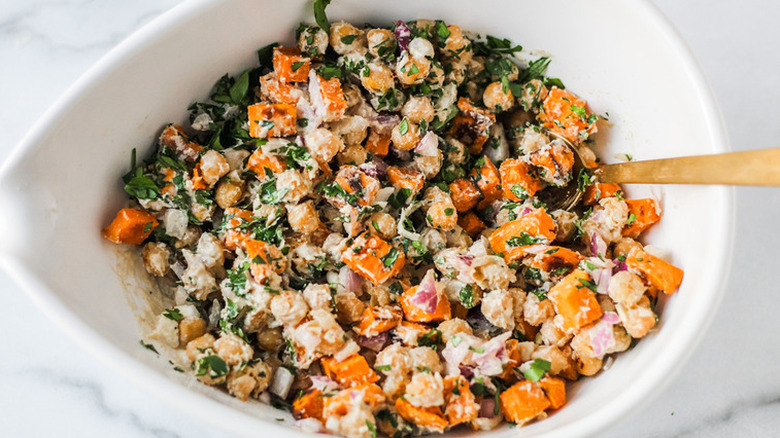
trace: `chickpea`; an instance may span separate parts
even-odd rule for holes
[[[403,52],[399,60],[396,65],[395,73],[400,83],[404,85],[410,85],[419,84],[424,81],[430,70],[431,64],[430,60],[424,58],[420,59],[411,57],[407,52]]]
[[[544,100],[547,97],[548,91],[547,87],[543,85],[542,81],[538,79],[534,79],[523,85],[523,92],[521,96],[519,96],[519,102],[523,107],[523,109],[528,110],[539,106]]]
[[[307,133],[304,137],[304,141],[311,155],[319,162],[324,164],[330,162],[333,157],[335,157],[338,152],[344,148],[344,144],[341,138],[326,128],[318,128]]]
[[[193,199],[191,206],[191,211],[193,215],[197,219],[201,222],[205,222],[210,221],[213,213],[214,213],[216,206],[213,204],[207,206],[198,203]]]
[[[351,292],[339,292],[334,296],[337,312],[337,318],[340,323],[345,324],[351,324],[359,321],[360,320],[365,309],[365,305],[358,299],[355,293]]]
[[[312,283],[312,284],[307,285],[303,292],[304,298],[306,299],[307,303],[311,309],[320,309],[329,310],[333,301],[330,288],[328,285],[322,284],[316,284]]]
[[[214,150],[210,150],[201,157],[200,166],[204,180],[209,187],[211,187],[219,181],[219,179],[230,171],[230,167],[226,158],[220,153]]]
[[[348,108],[351,108],[359,104],[363,101],[362,92],[359,86],[355,84],[348,83],[342,84],[343,94]]]
[[[180,239],[176,241],[175,246],[178,249],[191,246],[193,244],[198,240],[201,234],[201,230],[197,226],[191,225],[186,228],[184,235]]]
[[[617,312],[626,331],[634,338],[642,338],[655,326],[656,320],[656,316],[650,306],[649,300],[646,296],[642,296],[634,305],[629,307],[619,303],[616,306]]]
[[[514,96],[510,89],[504,90],[503,84],[499,81],[491,83],[487,86],[483,94],[483,102],[486,108],[492,110],[496,113],[506,111],[512,108],[514,104]]]
[[[410,56],[415,60],[432,59],[435,54],[434,48],[431,42],[427,39],[418,37],[411,40],[408,46],[407,50]]]
[[[471,59],[472,51],[466,48],[472,43],[464,36],[460,27],[456,25],[451,25],[446,27],[450,32],[450,34],[445,41],[444,50],[445,56],[465,60]]]
[[[406,386],[406,397],[409,402],[415,406],[424,407],[438,406],[444,404],[443,389],[443,381],[439,373],[418,372],[413,375],[411,380]]]
[[[393,143],[398,149],[405,150],[412,150],[418,144],[422,137],[420,133],[419,126],[415,123],[407,119],[404,119],[391,130],[391,139]]]
[[[473,334],[472,328],[465,320],[458,318],[452,318],[454,319],[446,320],[439,324],[438,328],[442,334],[442,339],[445,343],[449,342],[452,337],[453,336],[459,333],[465,333],[471,335]]]
[[[414,167],[423,174],[426,179],[431,179],[437,175],[442,167],[443,156],[440,150],[437,149],[435,155],[418,155],[414,157]]]
[[[143,259],[146,270],[152,275],[160,277],[166,275],[169,270],[170,264],[169,265],[170,250],[165,243],[157,242],[148,242],[143,248]]]
[[[272,299],[270,307],[273,316],[279,321],[288,326],[295,326],[305,317],[309,310],[308,305],[302,293],[290,291],[284,291]]]
[[[236,335],[231,333],[222,333],[219,339],[214,342],[214,349],[218,356],[224,360],[228,365],[238,365],[251,359],[254,353],[253,348],[242,339]]]
[[[614,251],[614,256],[626,256],[635,248],[640,250],[643,248],[641,244],[635,240],[628,237],[624,237],[615,244]]]
[[[439,88],[443,86],[446,78],[446,74],[443,68],[440,63],[436,61],[432,61],[429,74],[426,78],[426,82],[431,85],[435,88]]]
[[[206,332],[207,325],[205,320],[199,317],[185,317],[180,320],[178,324],[179,332],[179,339],[180,345],[186,345],[191,341],[204,335]]]
[[[609,297],[616,302],[626,306],[631,306],[638,302],[643,296],[646,289],[641,279],[636,275],[628,271],[622,271],[615,274],[610,278],[608,287]]]
[[[345,55],[351,53],[364,53],[367,48],[366,38],[363,31],[348,23],[341,21],[336,23],[331,24],[329,40],[330,44],[334,51],[340,55]]]
[[[556,224],[557,231],[555,241],[567,241],[572,237],[576,228],[575,223],[578,217],[575,213],[564,210],[556,210],[550,213]]]
[[[367,119],[361,116],[346,116],[335,122],[330,123],[328,127],[333,133],[341,138],[345,145],[349,146],[354,145],[360,145],[368,134],[368,128],[370,124]]]
[[[215,195],[215,199],[220,208],[226,209],[235,205],[244,197],[244,188],[243,183],[230,180],[225,180],[217,185]]]
[[[194,361],[202,355],[202,350],[213,347],[215,340],[215,338],[210,334],[207,333],[199,337],[190,341],[186,345],[186,355],[190,361]]]
[[[532,354],[532,359],[541,359],[549,361],[551,364],[550,373],[553,375],[557,375],[570,376],[575,370],[575,364],[568,354],[564,353],[561,349],[553,345],[538,347]]]
[[[387,29],[371,29],[366,34],[369,53],[376,57],[382,57],[387,53],[395,49],[394,45],[396,40],[394,33]]]
[[[599,371],[600,371],[603,365],[603,361],[601,358],[597,358],[588,356],[583,356],[578,358],[577,365],[577,371],[581,374],[585,376],[590,376],[595,375]]]
[[[306,201],[304,203],[293,205],[287,207],[287,215],[288,221],[292,229],[298,233],[307,234],[312,233],[319,228],[320,224],[321,224],[319,216],[314,206],[313,201]]]
[[[288,169],[277,176],[277,187],[283,187],[289,189],[282,200],[285,202],[295,204],[310,193],[312,188],[312,182],[299,171],[292,169]]]
[[[375,94],[382,95],[395,86],[393,71],[390,68],[383,64],[372,62],[367,65],[367,75],[365,74],[360,75],[362,85],[370,92]]]
[[[555,310],[553,305],[550,300],[539,301],[538,297],[534,294],[527,294],[523,309],[523,314],[526,321],[533,326],[539,326],[545,321],[555,316]]]
[[[433,121],[435,114],[434,108],[429,97],[423,96],[410,96],[410,97],[402,108],[401,113],[404,117],[413,122],[418,124],[423,120],[429,123]]]
[[[463,143],[456,139],[448,136],[445,140],[448,146],[445,150],[447,151],[446,157],[448,161],[454,164],[460,164],[466,161],[467,155],[467,148]]]
[[[433,348],[426,346],[422,346],[409,349],[408,353],[411,361],[412,367],[418,370],[427,372],[429,370],[434,373],[438,373],[443,371],[443,367],[439,355]]]
[[[346,164],[359,165],[363,164],[367,161],[368,157],[368,153],[366,149],[362,146],[358,144],[354,144],[356,145],[347,146],[337,157],[340,166]]]
[[[299,34],[298,45],[300,50],[303,55],[318,58],[324,54],[328,46],[329,39],[327,33],[317,26],[308,26]]]
[[[281,327],[277,327],[273,328],[268,328],[257,333],[257,342],[261,349],[270,352],[277,352],[282,346],[284,342]]]
[[[390,240],[396,235],[397,229],[396,221],[391,214],[380,212],[376,212],[369,217],[368,221],[369,227],[369,231],[385,240]]]
[[[493,290],[482,297],[481,310],[486,319],[492,324],[506,330],[510,330],[514,328],[514,304],[512,295],[507,290]]]
[[[449,202],[446,201],[436,202],[431,205],[427,211],[427,220],[429,225],[440,230],[449,231],[454,229],[457,225],[458,214],[450,198]]]

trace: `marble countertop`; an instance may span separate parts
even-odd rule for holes
[[[737,236],[726,296],[704,340],[666,389],[639,412],[627,418],[603,435],[610,437],[719,437],[776,435],[780,429],[780,375],[775,364],[780,363],[780,318],[776,317],[778,284],[774,277],[779,264],[774,249],[780,246],[780,234],[771,227],[780,215],[780,189],[740,188],[737,192]],[[0,367],[0,436],[216,437],[225,434],[157,400],[103,366],[66,338],[4,274],[0,274],[0,294],[5,312],[0,321],[0,332],[5,333]],[[5,103],[0,108],[0,160],[4,159],[41,113],[81,74],[124,37],[181,0],[92,1],[88,0],[0,0],[0,95]],[[696,55],[720,103],[735,150],[779,146],[780,130],[776,112],[780,102],[780,26],[780,3],[757,0],[684,1],[658,0],[654,1],[675,24]]]

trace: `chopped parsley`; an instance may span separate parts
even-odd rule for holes
[[[176,308],[172,308],[164,311],[163,316],[167,318],[177,322],[182,320],[183,316],[180,310]]]
[[[523,372],[526,379],[534,382],[538,382],[544,375],[547,372],[551,369],[551,362],[541,359],[534,359],[527,370]]]
[[[395,264],[400,252],[395,248],[391,248],[385,256],[381,257],[384,266],[389,268],[393,266]]]

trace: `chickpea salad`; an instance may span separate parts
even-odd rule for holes
[[[664,260],[660,251],[637,241],[641,234],[660,219],[660,203],[653,199],[627,199],[619,185],[594,182],[585,171],[573,174],[574,153],[562,138],[574,145],[590,167],[598,160],[591,147],[602,118],[558,79],[545,76],[550,59],[521,60],[521,47],[505,39],[477,35],[440,20],[398,21],[388,28],[327,21],[322,0],[315,2],[316,25],[299,25],[294,46],[273,44],[258,50],[258,65],[235,76],[226,75],[217,81],[208,100],[190,105],[188,125],[165,125],[149,158],[137,164],[134,150],[131,169],[123,178],[130,202],[102,232],[112,243],[137,245],[147,272],[157,279],[174,304],[160,315],[147,341],[172,349],[201,383],[220,388],[240,400],[258,399],[291,412],[300,428],[350,437],[407,436],[444,432],[458,426],[487,431],[506,422],[519,425],[544,419],[566,404],[567,384],[595,374],[658,324],[654,305],[660,293],[672,294],[682,282],[683,271]],[[539,193],[575,180],[586,194],[572,211],[552,210],[540,200]]]

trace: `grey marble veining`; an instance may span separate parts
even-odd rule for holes
[[[775,364],[780,363],[780,319],[776,318],[779,287],[774,277],[778,267],[775,247],[780,247],[780,236],[771,226],[780,215],[780,190],[753,188],[737,190],[737,237],[726,297],[702,343],[658,397],[602,435],[608,437],[694,437],[779,436],[780,432],[780,377]],[[217,437],[225,434],[162,403],[102,365],[67,338],[1,273],[0,296],[4,311],[0,326],[4,339],[0,359],[0,436],[33,437],[43,436],[182,437]],[[0,97],[0,160],[4,160],[27,129],[67,86],[124,37],[164,11],[178,4],[179,0],[106,1],[88,0],[0,0]],[[710,2],[703,0],[656,0],[656,4],[670,17],[694,52],[718,97],[735,150],[779,146],[780,124],[775,121],[780,98],[780,46],[780,4],[756,0]]]

